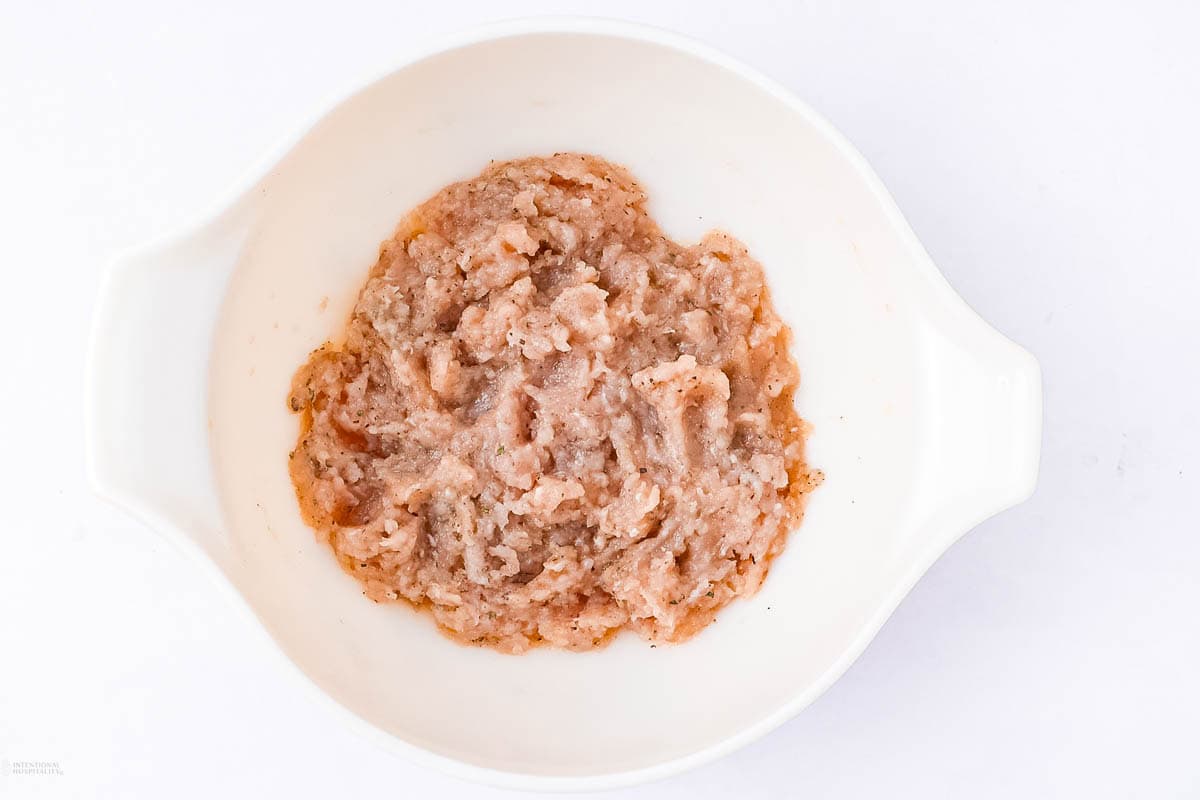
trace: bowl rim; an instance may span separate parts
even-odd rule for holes
[[[912,256],[911,264],[936,292],[940,301],[966,311],[973,322],[991,328],[952,288],[925,251],[885,186],[857,149],[825,118],[777,82],[714,47],[669,30],[640,23],[590,16],[551,15],[513,18],[470,27],[439,37],[412,49],[323,99],[292,134],[278,140],[214,203],[187,224],[115,258],[101,281],[100,297],[112,282],[114,266],[149,253],[165,251],[213,225],[233,209],[326,117],[346,101],[396,73],[437,55],[494,41],[533,34],[578,34],[597,35],[663,47],[721,68],[786,105],[838,151],[877,200],[889,224]],[[538,791],[593,791],[621,788],[663,779],[714,761],[756,741],[791,719],[825,692],[855,662],[914,585],[958,537],[931,544],[913,558],[908,573],[894,585],[874,616],[864,623],[849,645],[821,676],[764,717],[693,753],[634,769],[579,775],[551,775],[507,770],[475,764],[417,746],[374,725],[331,697],[297,664],[290,659],[263,624],[256,626],[315,699],[338,714],[361,736],[409,761],[456,777],[503,788]],[[168,538],[203,565],[243,610],[256,619],[260,617],[209,552],[176,524],[107,484],[91,455],[87,459],[88,479],[96,493],[130,511],[157,530],[168,532]],[[103,334],[98,315],[93,320],[85,393],[85,448],[92,453],[90,442],[99,427],[92,413],[96,371],[102,360],[97,343]],[[1013,504],[981,510],[976,523]],[[1040,437],[1040,412],[1035,433]]]

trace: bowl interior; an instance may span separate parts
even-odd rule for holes
[[[662,43],[598,33],[519,34],[461,47],[406,67],[356,95],[322,120],[257,188],[256,221],[225,301],[212,360],[210,411],[217,478],[235,556],[234,579],[286,652],[329,694],[374,725],[436,754],[503,771],[559,776],[597,775],[638,769],[692,754],[769,723],[811,698],[845,663],[877,615],[911,574],[920,543],[918,506],[929,494],[920,445],[932,424],[922,402],[926,377],[920,323],[906,305],[898,277],[913,259],[874,188],[822,124],[736,70]],[[775,303],[795,333],[795,353],[803,373],[798,409],[814,426],[808,458],[828,476],[759,595],[730,605],[716,623],[686,645],[653,648],[628,634],[595,654],[540,651],[513,658],[452,643],[408,607],[371,604],[302,522],[285,466],[299,427],[284,402],[292,374],[311,350],[338,332],[381,242],[404,213],[446,183],[474,175],[490,160],[566,150],[594,152],[628,166],[649,190],[651,211],[673,238],[690,242],[714,226],[740,237],[766,267]]]

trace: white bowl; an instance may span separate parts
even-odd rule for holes
[[[949,288],[866,163],[827,122],[775,84],[706,47],[663,32],[611,22],[552,19],[503,24],[465,35],[388,73],[340,103],[243,186],[222,211],[189,230],[117,260],[100,297],[89,370],[89,466],[95,487],[210,563],[302,672],[368,735],[411,758],[475,780],[525,788],[594,789],[660,777],[708,761],[769,731],[802,709],[844,672],[930,563],[975,523],[1028,497],[1035,485],[1040,437],[1040,376],[1036,361],[977,317]],[[567,150],[593,152],[628,166],[648,187],[651,211],[673,238],[690,242],[715,225],[739,236],[765,266],[776,304],[793,329],[802,378],[797,407],[814,426],[808,458],[828,476],[758,596],[728,606],[715,624],[684,645],[654,648],[627,634],[601,652],[578,654],[546,650],[515,657],[458,645],[438,634],[428,616],[368,601],[301,520],[285,466],[299,423],[284,407],[289,380],[308,352],[339,331],[380,244],[405,212],[442,186],[475,174],[490,160]]]

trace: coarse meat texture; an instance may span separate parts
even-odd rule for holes
[[[646,211],[646,194],[627,170],[593,155],[560,154],[490,164],[481,176],[446,187],[404,219],[363,286],[340,346],[324,345],[298,370],[288,402],[303,420],[289,468],[304,515],[374,601],[403,600],[430,611],[440,627],[457,639],[516,653],[542,643],[580,651],[600,646],[625,627],[652,641],[682,641],[709,623],[726,603],[757,590],[822,475],[804,463],[805,425],[793,407],[799,372],[789,353],[790,333],[772,307],[761,267],[734,237],[714,231],[691,247],[668,240]]]

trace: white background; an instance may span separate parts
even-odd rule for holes
[[[1200,13],[1191,2],[684,2],[418,2],[351,0],[318,7],[291,0],[266,3],[3,3],[0,7],[0,329],[4,345],[0,413],[0,759],[58,761],[63,776],[0,776],[0,797],[291,797],[492,798],[517,796],[462,783],[407,764],[360,741],[309,700],[261,634],[156,534],[88,496],[81,464],[81,376],[90,312],[101,269],[116,250],[175,227],[216,202],[240,173],[334,96],[431,37],[477,21],[547,11],[597,12],[664,25],[715,44],[779,80],[826,115],[866,154],[951,282],[984,317],[1040,357],[1045,377],[1045,437],[1041,483],[1033,500],[978,527],[937,563],[850,672],[802,716],[733,757],[673,780],[612,795],[624,798],[1200,798],[1200,155]]]

